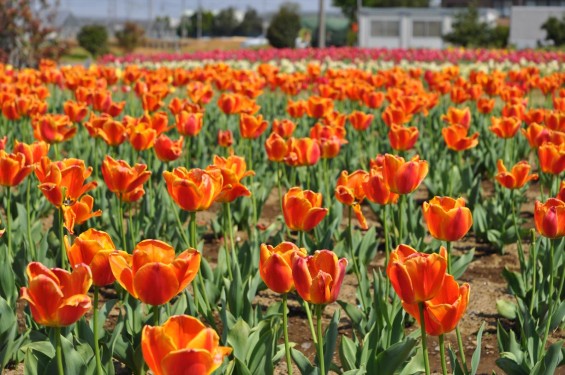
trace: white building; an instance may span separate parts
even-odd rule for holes
[[[540,44],[545,45],[549,43],[545,40],[546,34],[545,30],[541,29],[546,20],[552,16],[561,19],[565,13],[565,7],[554,6],[543,7],[545,6],[514,6],[511,8],[510,25],[510,30],[509,43],[517,48],[535,48]]]
[[[374,48],[445,48],[446,44],[441,37],[450,31],[454,15],[465,9],[449,8],[361,8],[358,13],[359,25],[359,47]],[[494,26],[498,17],[498,12],[493,9],[479,9],[480,19]]]

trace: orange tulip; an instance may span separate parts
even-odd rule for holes
[[[545,117],[545,125],[550,129],[557,131],[564,132],[565,130],[565,113],[557,112],[549,112]],[[540,123],[543,121],[539,121]]]
[[[521,125],[521,120],[516,117],[504,117],[500,118],[492,117],[491,122],[492,126],[488,128],[498,137],[504,139],[513,138],[519,129]]]
[[[66,250],[70,264],[74,267],[84,263],[91,268],[93,284],[100,287],[111,284],[116,280],[110,267],[109,258],[112,253],[117,250],[110,236],[105,232],[91,228],[77,236],[71,246],[69,237],[65,235],[65,244]]]
[[[456,125],[460,126],[468,130],[470,126],[471,117],[469,108],[467,107],[460,109],[454,107],[450,107],[447,113],[441,116],[441,119],[447,123],[451,126]]]
[[[462,238],[469,230],[472,226],[473,222],[471,211],[465,206],[465,202],[463,198],[454,199],[450,197],[440,197],[436,196],[429,201],[423,203],[423,215],[431,235],[438,240],[447,241],[456,241]]]
[[[328,304],[336,301],[340,291],[348,262],[346,258],[338,259],[336,254],[328,250],[317,250],[313,256],[303,257],[295,257],[292,269],[292,273],[296,290],[301,297],[307,302],[315,304]]]
[[[543,172],[546,173],[557,175],[565,170],[565,144],[557,145],[550,143],[546,143],[541,145],[538,149],[538,154],[539,164]]]
[[[265,140],[265,149],[267,154],[267,158],[271,161],[278,162],[282,162],[288,154],[288,145],[287,141],[278,134],[274,132]]]
[[[24,154],[25,158],[25,165],[34,165],[40,162],[43,156],[47,156],[50,146],[50,145],[42,141],[37,141],[31,144],[27,144],[16,140],[13,150],[14,154],[20,153]]]
[[[240,112],[241,107],[242,103],[242,99],[241,95],[237,94],[229,93],[222,93],[218,99],[218,107],[226,114],[234,114]]]
[[[283,242],[275,247],[270,245],[262,244],[260,248],[260,263],[259,267],[260,275],[267,287],[273,291],[281,294],[291,292],[294,288],[294,281],[292,275],[292,268],[293,262],[296,257],[304,257],[308,254],[304,248],[299,248],[294,244],[290,242]]]
[[[288,144],[289,150],[287,155],[284,160],[289,166],[308,166],[315,165],[319,161],[321,154],[320,146],[316,140],[306,137],[304,138],[292,138],[288,140]]]
[[[233,144],[233,135],[231,131],[229,130],[219,130],[218,133],[218,146],[227,148],[232,146]]]
[[[151,239],[142,241],[136,245],[131,255],[124,252],[114,252],[110,254],[109,261],[112,272],[117,282],[135,298],[149,305],[158,306],[166,303],[183,291],[196,276],[200,266],[201,255],[197,250],[190,248],[175,257],[175,249],[168,244],[161,241]]]
[[[32,121],[34,138],[40,141],[44,141],[50,144],[63,142],[73,137],[77,131],[77,127],[73,125],[68,116],[56,114],[47,114],[34,118]]]
[[[32,166],[26,164],[26,156],[22,153],[15,153],[9,154],[4,150],[0,150],[0,185],[10,187],[19,185],[33,170]]]
[[[565,236],[565,202],[555,198],[550,198],[543,204],[538,201],[535,202],[534,213],[534,220],[537,231],[543,236],[552,239],[560,238]]]
[[[446,276],[447,263],[446,259],[447,255],[445,248],[440,248],[440,254],[433,253],[429,254],[418,252],[410,246],[401,244],[391,253],[386,272],[394,289],[403,303],[412,304],[430,300],[440,293]]]
[[[433,336],[439,336],[454,330],[467,308],[469,301],[470,286],[467,282],[459,286],[452,275],[446,275],[442,287],[436,296],[428,301],[424,302],[424,314],[426,334]],[[418,304],[408,304],[403,302],[404,309],[420,324],[420,316]]]
[[[65,114],[69,117],[70,121],[77,123],[82,122],[88,113],[87,105],[70,100],[67,100],[63,105],[63,109]]]
[[[530,164],[526,161],[521,161],[513,166],[510,172],[505,167],[503,162],[500,158],[497,162],[497,166],[498,172],[496,176],[497,181],[503,186],[509,189],[517,189],[521,188],[528,182],[532,180],[537,180],[539,175],[535,174],[529,174],[531,168]]]
[[[166,182],[169,194],[177,205],[184,210],[192,212],[204,210],[208,209],[222,191],[223,183],[223,179],[221,171],[217,169],[213,170],[192,169],[188,170],[182,166],[173,170],[173,172],[166,171],[162,174]]]
[[[156,155],[159,160],[163,162],[167,162],[177,160],[181,156],[183,148],[184,139],[182,136],[176,141],[172,141],[169,137],[162,133],[155,142],[154,148]]]
[[[64,225],[71,235],[75,232],[73,229],[75,225],[79,225],[84,223],[91,218],[101,216],[102,212],[103,211],[99,210],[92,212],[94,203],[94,198],[89,195],[85,195],[72,204],[62,206],[64,216]]]
[[[304,116],[308,110],[308,106],[306,102],[307,101],[293,101],[289,99],[287,105],[287,112],[291,117],[295,118],[299,118]]]
[[[442,129],[442,135],[446,144],[449,149],[456,151],[463,151],[478,146],[478,141],[479,133],[477,132],[471,136],[467,136],[468,130],[462,126],[456,125],[452,125]]]
[[[296,128],[296,124],[292,121],[287,119],[279,120],[274,119],[272,123],[272,133],[276,133],[281,136],[281,137],[286,139],[291,137],[293,133]]]
[[[176,122],[176,126],[179,133],[186,136],[193,137],[199,134],[203,126],[203,113],[190,113],[186,111],[182,111],[177,115],[175,116]]]
[[[339,155],[343,141],[336,136],[331,136],[328,138],[324,138],[318,139],[318,141],[321,153],[321,158],[325,159],[329,159],[337,157]]]
[[[477,105],[477,109],[480,113],[484,114],[488,114],[492,112],[493,109],[495,104],[495,100],[485,97],[483,97],[478,99],[476,105]]]
[[[128,129],[129,139],[130,143],[135,150],[140,151],[146,150],[152,148],[155,142],[157,135],[157,131],[148,126],[149,125],[145,123],[141,123]]]
[[[419,136],[419,131],[417,127],[405,127],[400,125],[392,124],[388,133],[389,142],[394,150],[402,151],[409,150],[413,148]]]
[[[50,203],[59,208],[65,205],[72,205],[83,195],[97,186],[97,182],[93,181],[86,183],[86,179],[92,174],[92,167],[86,168],[84,162],[78,159],[70,158],[55,162],[50,161],[48,157],[43,157],[34,172],[40,183],[39,188]]]
[[[22,287],[20,291],[21,299],[26,300],[29,304],[33,319],[39,324],[50,327],[61,327],[68,326],[76,322],[90,310],[92,306],[90,298],[87,293],[92,283],[92,277],[90,269],[87,265],[79,264],[74,268],[72,273],[58,268],[49,269],[38,262],[30,262],[26,270],[29,282],[29,287]]]
[[[382,92],[367,92],[362,95],[362,100],[365,105],[366,106],[372,109],[380,108],[384,100],[384,93]]]
[[[110,146],[117,146],[121,144],[126,140],[127,136],[127,129],[121,122],[113,120],[114,119],[110,118],[105,121],[101,123],[99,127],[95,128],[95,135],[101,138]]]
[[[215,200],[222,203],[228,203],[233,201],[237,198],[243,196],[250,196],[251,194],[248,188],[241,184],[241,180],[246,177],[255,175],[254,171],[248,169],[244,158],[236,155],[231,155],[227,158],[215,155],[213,164],[206,169],[211,170],[216,169],[220,171],[223,177],[222,188],[220,193]]]
[[[175,375],[181,373],[196,375],[208,375],[212,373],[221,365],[224,358],[231,353],[232,349],[228,347],[219,346],[219,336],[212,328],[207,328],[196,318],[185,315],[171,316],[162,326],[144,326],[141,341],[143,357],[154,375]]]
[[[544,143],[553,141],[551,140],[553,131],[543,126],[536,123],[532,123],[525,129],[521,129],[522,133],[527,140],[531,148],[537,148]]]
[[[124,202],[134,202],[140,199],[145,193],[143,184],[150,179],[151,172],[146,170],[147,166],[144,164],[136,164],[133,168],[125,160],[116,160],[107,155],[102,164],[102,174],[108,189],[117,195],[118,199]]]
[[[383,174],[386,182],[392,192],[399,194],[408,194],[416,190],[428,173],[428,164],[426,161],[420,160],[418,155],[414,157],[409,161],[405,161],[404,158],[389,154],[385,154]]]
[[[372,167],[369,176],[363,182],[363,189],[366,195],[366,198],[370,201],[381,205],[385,205],[398,202],[399,195],[391,192],[389,188],[385,182],[382,171],[383,171],[383,167],[374,166],[376,167]]]
[[[290,230],[304,231],[306,232],[311,230],[321,222],[328,212],[328,209],[322,207],[322,195],[309,190],[303,190],[299,187],[292,187],[283,197],[282,207],[284,219],[286,224]]]
[[[241,136],[247,139],[255,139],[261,136],[265,131],[268,127],[268,122],[263,119],[262,115],[257,116],[246,114],[240,114],[240,123],[239,127]]]
[[[389,128],[393,124],[402,125],[409,122],[412,118],[412,114],[408,113],[402,108],[391,104],[382,112],[381,117],[382,119]]]
[[[319,96],[312,96],[308,98],[306,105],[307,105],[307,113],[309,117],[318,118],[323,118],[328,116],[333,110],[334,104],[332,99],[326,98]]]
[[[355,111],[350,114],[348,118],[351,124],[355,130],[360,131],[366,131],[369,127],[373,121],[375,115],[363,113],[359,111]]]
[[[370,176],[366,171],[358,170],[349,175],[347,171],[343,171],[337,181],[335,192],[336,199],[343,204],[351,206],[359,222],[361,229],[366,230],[368,227],[365,217],[363,215],[360,204],[366,196],[363,186],[363,182]]]

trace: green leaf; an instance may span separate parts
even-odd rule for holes
[[[473,249],[458,258],[452,264],[452,274],[455,279],[459,279],[464,273],[473,259],[475,251],[475,249]]]
[[[409,338],[406,339],[389,347],[384,351],[378,354],[376,360],[376,369],[378,369],[378,373],[384,375],[392,375],[406,362],[413,352],[413,348],[417,345],[417,340]]]
[[[355,369],[357,365],[356,363],[357,353],[358,348],[354,342],[348,336],[342,335],[339,350],[339,354],[341,363],[344,370],[346,371]]]
[[[329,369],[331,364],[337,343],[338,333],[338,327],[340,316],[340,311],[338,308],[334,313],[334,314],[326,331],[324,338],[324,364],[326,369]]]
[[[482,337],[483,331],[485,327],[486,322],[483,322],[478,332],[477,337],[477,343],[476,348],[472,356],[471,365],[471,375],[475,375],[478,369],[478,367],[480,363],[481,354],[482,342]]]
[[[318,368],[313,366],[303,353],[291,347],[291,356],[293,360],[299,369],[300,373],[303,375],[318,375],[319,373]]]
[[[227,337],[227,341],[229,346],[233,348],[233,353],[234,357],[244,361],[246,357],[249,344],[254,345],[257,343],[249,341],[250,337],[250,332],[251,330],[249,326],[245,321],[240,318],[237,321],[229,331]]]
[[[505,318],[512,320],[516,319],[517,315],[517,305],[509,301],[502,299],[498,299],[496,302],[496,307],[499,314]]]

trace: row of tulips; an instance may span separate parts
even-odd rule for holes
[[[316,348],[319,371],[377,371],[389,357],[397,358],[393,372],[414,361],[418,341],[403,327],[410,322],[403,311],[420,323],[423,350],[429,335],[440,337],[442,372],[447,372],[444,334],[456,330],[458,354],[449,348],[453,372],[476,373],[480,359],[480,345],[469,368],[458,324],[469,302],[469,287],[457,282],[472,259],[473,250],[457,258],[451,247],[471,230],[499,246],[517,241],[520,272],[504,271],[517,304],[498,307],[505,317],[505,306],[521,323],[521,341],[500,325],[498,335],[503,356],[498,363],[509,374],[517,366],[527,373],[542,373],[563,354],[554,345],[544,352],[552,333],[563,321],[560,243],[539,240],[522,245],[522,217],[518,214],[527,182],[537,179],[526,159],[530,148],[536,150],[542,200],[549,194],[556,197],[535,205],[536,230],[552,240],[564,234],[559,187],[563,148],[564,75],[560,73],[544,74],[535,68],[488,73],[475,71],[466,76],[455,66],[436,71],[390,69],[377,72],[327,69],[312,61],[303,72],[285,73],[274,65],[262,64],[255,70],[240,70],[221,63],[195,69],[126,67],[57,67],[46,61],[36,70],[18,71],[2,66],[1,105],[0,179],[4,194],[6,251],[0,259],[8,271],[0,275],[1,315],[16,320],[16,291],[20,285],[34,321],[26,317],[26,332],[16,332],[16,323],[4,331],[2,364],[24,361],[27,366],[68,373],[114,373],[113,359],[138,374],[146,370],[144,362],[156,373],[177,373],[180,363],[190,363],[192,372],[273,372],[273,361],[285,357],[288,371],[292,360],[303,374],[313,371],[309,359],[289,343],[287,312],[296,287]],[[338,335],[339,309],[323,331],[324,306],[337,300],[354,328],[352,338],[340,335],[339,368],[333,359]],[[346,302],[337,297],[347,271],[354,272],[357,284],[355,300]],[[261,214],[276,183],[282,220]],[[254,300],[266,286],[282,296],[282,303],[273,302],[266,310]],[[483,176],[494,175],[499,183],[492,198],[481,195]],[[210,238],[222,237],[215,267],[210,267]],[[368,267],[382,249],[386,276]],[[112,330],[102,329],[110,314],[118,314]],[[544,108],[531,107],[538,93],[545,96]],[[433,199],[424,198],[421,211],[414,196],[427,192]],[[202,226],[203,210],[218,214]],[[377,215],[380,226],[366,218],[369,208]],[[56,328],[49,338],[38,324]],[[282,334],[286,345],[280,349],[277,344]],[[361,231],[354,228],[352,218],[356,216]],[[83,317],[94,306],[92,320]],[[536,343],[532,349],[525,343],[527,338]],[[437,254],[440,240],[447,246]],[[94,301],[87,295],[92,283]],[[434,239],[429,243],[424,227]]]

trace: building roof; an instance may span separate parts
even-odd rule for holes
[[[436,16],[440,15],[444,16],[452,16],[466,10],[468,8],[453,8],[431,7],[424,8],[404,7],[385,8],[383,7],[361,7],[358,13],[361,16],[392,16],[407,15],[430,16]],[[498,15],[499,11],[489,8],[479,8],[478,10],[480,15],[493,14]]]

